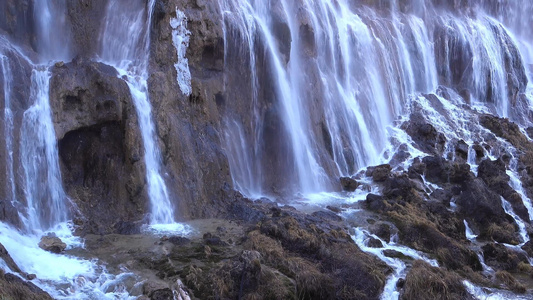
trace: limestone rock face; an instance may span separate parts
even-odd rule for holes
[[[51,104],[54,116],[57,138],[62,140],[67,132],[103,123],[122,120],[123,114],[123,103],[131,103],[130,93],[126,83],[117,77],[117,73],[114,68],[103,64],[78,60],[67,64],[57,63],[53,70],[54,75],[51,81]]]
[[[89,57],[93,58],[101,46],[98,39],[106,8],[109,0],[79,0],[75,1],[66,1],[68,18],[71,24],[72,34],[72,44],[73,50],[78,56]]]
[[[151,44],[151,75],[148,80],[150,97],[152,105],[152,118],[156,124],[166,181],[179,218],[193,218],[213,216],[224,213],[225,203],[231,199],[228,195],[232,183],[226,156],[221,145],[222,128],[219,107],[221,93],[223,89],[224,45],[222,28],[219,23],[221,14],[217,1],[189,1],[161,0],[156,3],[152,25]],[[184,12],[188,20],[188,29],[191,33],[190,44],[186,54],[189,64],[192,80],[192,94],[188,96],[182,93],[176,79],[176,71],[174,65],[178,59],[172,40],[172,28],[169,21],[176,16],[176,7]]]
[[[99,63],[77,60],[73,62],[54,66],[50,87],[50,99],[56,131],[64,186],[67,193],[79,207],[83,216],[90,222],[86,228],[91,232],[109,232],[122,229],[121,223],[140,220],[147,209],[147,197],[145,189],[145,176],[142,144],[136,114],[127,84],[117,76],[115,68]]]

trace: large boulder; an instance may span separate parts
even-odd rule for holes
[[[392,170],[392,167],[388,164],[382,164],[384,165],[380,165],[372,167],[368,167],[366,172],[366,176],[370,176],[376,182],[383,182],[389,178]]]
[[[127,106],[132,107],[132,102],[129,89],[126,83],[118,77],[118,74],[114,67],[99,63],[78,59],[69,64],[57,63],[52,70],[53,75],[50,81],[50,103],[52,108],[57,139],[61,140],[67,132],[100,124],[120,121],[127,116]]]
[[[449,178],[450,168],[450,163],[443,158],[439,156],[425,156],[422,161],[425,165],[425,169],[423,174],[428,181],[439,184],[448,182]]]
[[[340,183],[344,191],[352,192],[355,191],[360,184],[354,178],[348,177],[341,177],[340,179]]]
[[[132,224],[141,219],[147,208],[147,200],[142,142],[137,117],[128,86],[122,79],[118,78],[114,68],[103,64],[79,59],[67,64],[58,63],[52,70],[52,77],[50,83],[50,101],[53,112],[53,119],[56,130],[63,181],[66,192],[79,208],[86,221],[84,228],[93,233],[115,232],[125,223]]]
[[[62,252],[66,249],[67,245],[59,238],[55,236],[43,236],[38,244],[40,248],[46,251],[47,251],[58,254]]]

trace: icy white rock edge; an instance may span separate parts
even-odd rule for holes
[[[192,93],[191,80],[191,76],[188,64],[188,59],[185,57],[188,46],[191,33],[187,28],[187,18],[183,12],[176,8],[176,18],[171,18],[170,23],[172,29],[172,39],[174,47],[176,48],[178,59],[176,64],[174,64],[177,72],[177,81],[182,92],[184,94],[188,96]]]

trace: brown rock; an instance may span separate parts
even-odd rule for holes
[[[382,242],[379,239],[373,238],[372,237],[368,240],[367,245],[368,247],[375,248],[382,248],[383,246]]]
[[[6,299],[20,299],[43,300],[53,300],[49,295],[34,284],[30,282],[25,281],[19,277],[15,275],[8,273],[4,274],[0,269],[0,296]]]
[[[80,0],[76,1],[66,1],[67,17],[71,24],[72,34],[71,45],[74,56],[93,57],[100,51],[99,47],[100,47],[99,35],[93,33],[98,32],[102,29],[103,19],[107,8],[108,0]]]
[[[367,176],[371,176],[375,182],[382,182],[386,180],[386,179],[390,177],[390,173],[392,169],[390,165],[386,164],[382,165],[381,165],[373,167],[369,167],[367,170],[366,174]]]
[[[484,180],[491,190],[500,195],[510,202],[515,213],[524,220],[529,220],[530,218],[528,211],[523,202],[521,197],[509,184],[510,177],[506,174],[506,163],[501,159],[493,161],[486,159],[479,164],[478,172],[478,176]]]
[[[404,286],[404,290],[400,298],[404,300],[417,299],[474,299],[467,291],[462,282],[462,278],[455,274],[440,268],[433,267],[422,261],[418,260],[413,263],[413,267],[406,276]]]
[[[400,126],[410,135],[415,143],[416,147],[425,152],[431,154],[442,154],[444,150],[444,146],[446,142],[446,138],[443,134],[438,132],[432,125],[425,121],[424,116],[420,113],[412,113],[409,120]]]
[[[35,279],[36,277],[36,275],[34,274],[27,274],[26,277],[26,279],[30,280],[30,281]]]
[[[464,140],[459,140],[455,148],[456,155],[460,157],[464,160],[466,160],[468,157],[469,147]]]
[[[144,295],[148,296],[151,299],[167,299],[163,297],[168,294],[166,290],[170,290],[168,286],[169,285],[162,281],[146,281],[143,285],[142,290]],[[168,299],[172,299],[173,298],[168,298]]]
[[[220,5],[217,1],[185,1],[163,0],[156,3],[151,31],[150,64],[151,75],[148,79],[148,88],[152,105],[152,118],[157,129],[156,141],[160,144],[163,171],[171,198],[180,200],[173,203],[176,208],[177,217],[188,218],[210,217],[223,215],[227,209],[232,195],[230,174],[227,157],[222,146],[223,131],[222,122],[223,118],[219,109],[226,99],[232,99],[231,102],[240,101],[223,94],[224,71],[231,68],[225,63],[226,53]],[[192,96],[187,96],[182,93],[176,80],[176,72],[174,65],[177,60],[176,50],[172,43],[172,32],[169,20],[175,16],[176,7],[184,12],[188,20],[188,29],[191,33],[187,55],[192,77]],[[233,78],[229,80],[243,80]]]
[[[54,253],[58,254],[65,250],[66,249],[66,245],[60,238],[53,236],[43,236],[40,242],[39,243],[39,247],[44,250]]]
[[[88,232],[97,233],[106,233],[115,232],[125,234],[139,233],[140,221],[146,209],[147,197],[145,189],[145,176],[142,144],[137,117],[127,84],[118,77],[114,68],[103,64],[78,59],[73,62],[54,67],[50,85],[50,100],[53,111],[53,119],[59,140],[58,146],[63,183],[67,194],[76,202],[87,222],[81,227]]]
[[[348,191],[351,192],[355,191],[360,184],[354,179],[349,177],[341,177],[340,180],[341,185],[344,191]]]
[[[527,257],[522,253],[514,251],[501,244],[490,243],[483,246],[482,248],[485,261],[488,265],[498,270],[516,271],[518,266],[520,262],[529,264]]]

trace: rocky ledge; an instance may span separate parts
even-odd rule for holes
[[[352,240],[342,219],[334,213],[323,211],[307,214],[300,212],[289,206],[281,207],[272,202],[254,201],[238,197],[233,202],[231,220],[214,219],[198,220],[191,223],[197,232],[187,237],[176,236],[150,237],[139,235],[122,236],[118,235],[102,236],[87,236],[87,250],[94,255],[108,258],[109,265],[124,266],[145,278],[153,278],[144,283],[142,297],[153,299],[171,299],[172,291],[186,291],[191,298],[210,299],[378,299],[383,289],[386,278],[392,271],[388,266],[376,258],[361,251]]]

